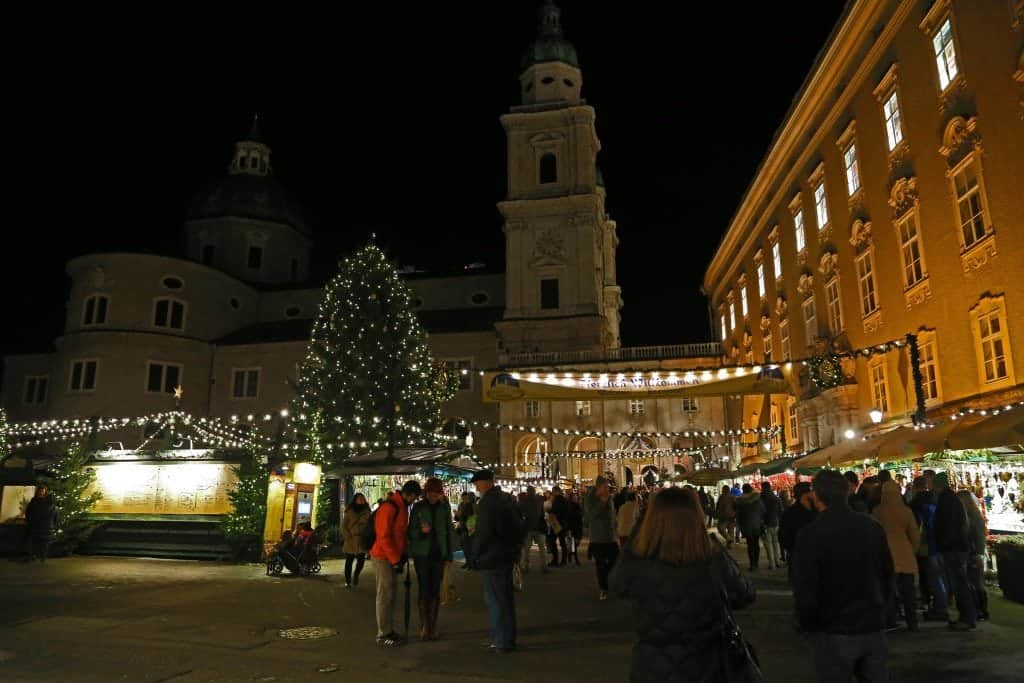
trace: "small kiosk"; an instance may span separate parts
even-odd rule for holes
[[[264,545],[265,551],[276,544],[285,530],[294,530],[298,524],[307,522],[316,527],[316,508],[322,472],[320,465],[307,462],[287,461],[273,469],[269,476],[267,506],[267,514],[264,527]]]

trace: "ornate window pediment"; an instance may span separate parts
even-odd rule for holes
[[[776,315],[780,318],[785,318],[788,310],[788,304],[785,297],[781,295],[779,295],[776,300],[775,309],[774,308]]]
[[[872,242],[872,226],[871,222],[866,222],[859,218],[852,223],[850,234],[850,244],[859,250],[871,246]]]
[[[753,341],[753,337],[750,332],[749,329],[745,329],[743,334],[742,341],[745,348],[748,349],[751,347]]]
[[[753,261],[755,265],[763,262],[763,249],[758,248],[753,256]]]
[[[760,327],[763,332],[769,330],[771,323],[771,318],[767,315],[762,315],[760,321]]]
[[[838,275],[838,271],[839,257],[837,253],[833,251],[822,253],[819,263],[819,271],[824,277],[827,280],[831,279],[834,275]]]
[[[797,288],[802,295],[806,297],[812,294],[814,282],[814,276],[807,272],[805,272],[800,275]]]
[[[951,166],[955,166],[965,157],[972,152],[981,148],[981,137],[977,130],[977,116],[966,119],[961,116],[954,116],[947,124],[943,134],[943,143],[939,150],[940,154],[947,159],[947,163]]]
[[[775,224],[768,233],[767,238],[770,244],[774,244],[778,242],[779,236],[779,225]]]
[[[898,218],[917,205],[918,201],[918,183],[916,177],[906,177],[897,179],[890,191],[890,196],[888,202],[893,210],[893,217]]]

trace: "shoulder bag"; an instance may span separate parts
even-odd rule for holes
[[[728,593],[716,567],[712,565],[711,570],[712,577],[717,586],[721,602],[722,619],[720,652],[723,681],[727,683],[763,683],[765,679],[760,667],[758,659],[751,643],[745,639],[731,609]],[[730,556],[724,556],[725,563],[732,561]]]

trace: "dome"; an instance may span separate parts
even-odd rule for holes
[[[537,37],[525,51],[522,60],[522,68],[525,69],[536,64],[547,62],[562,62],[578,68],[579,64],[575,47],[564,37],[560,21],[560,10],[552,0],[547,0],[538,11],[538,20]]]
[[[304,222],[296,204],[290,200],[282,186],[270,175],[232,174],[220,179],[198,194],[193,200],[188,212],[188,220],[230,217],[246,218],[290,225],[300,232],[309,235],[310,231]]]

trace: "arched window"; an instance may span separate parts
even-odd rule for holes
[[[557,160],[555,154],[551,153],[546,153],[540,158],[539,173],[539,180],[540,184],[549,184],[557,182]]]

